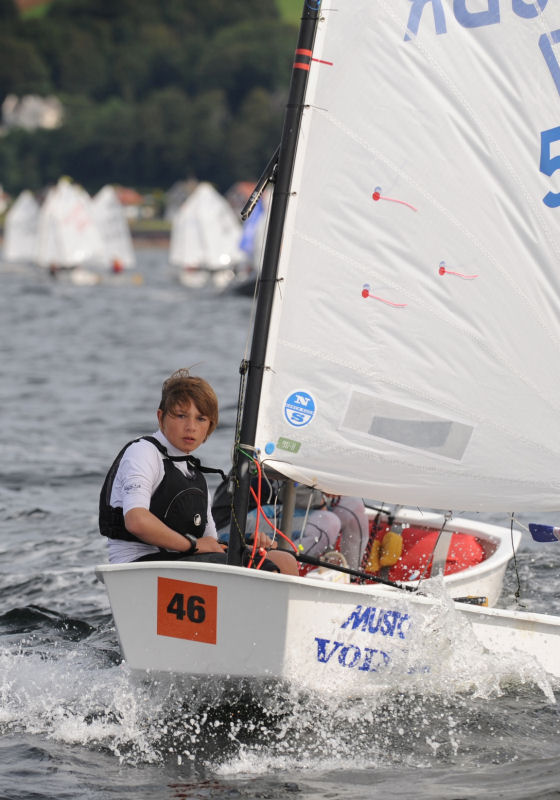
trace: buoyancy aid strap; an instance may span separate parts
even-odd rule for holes
[[[184,456],[171,456],[163,444],[154,437],[146,435],[141,437],[154,445],[160,452],[163,456],[173,462],[187,462],[188,465],[197,470],[203,473],[216,473],[221,475],[223,480],[226,480],[226,475],[221,469],[217,468],[203,467],[199,459],[189,454]]]
[[[110,498],[115,477],[121,462],[123,456],[125,452],[130,445],[139,440],[133,440],[125,445],[118,454],[110,468],[105,478],[100,497],[105,500],[106,505],[110,506]]]
[[[127,443],[121,450],[113,462],[106,476],[100,493],[99,506],[99,528],[101,534],[110,538],[119,538],[118,532],[124,529],[124,521],[122,508],[113,508],[110,504],[113,484],[124,453],[131,444],[138,441],[137,439]],[[129,540],[137,540],[131,533]]]

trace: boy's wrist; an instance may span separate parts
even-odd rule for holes
[[[190,534],[184,534],[185,538],[189,541],[190,545],[190,549],[186,552],[191,553],[195,553],[197,549],[197,547],[198,541],[196,537]]]

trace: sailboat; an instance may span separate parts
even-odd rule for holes
[[[241,261],[242,256],[239,246],[241,235],[241,224],[226,199],[208,182],[200,182],[180,207],[173,218],[169,252],[169,263],[177,268],[178,279],[183,285],[191,287],[200,287],[210,282],[222,289],[234,276],[234,270]]]
[[[136,260],[129,226],[126,219],[122,205],[114,188],[109,185],[105,185],[92,197],[92,210],[94,219],[101,234],[103,245],[103,251],[100,261],[102,266],[115,272],[133,268],[136,264]]]
[[[103,258],[103,242],[93,215],[91,198],[85,189],[62,177],[55,186],[49,190],[39,212],[38,235],[36,261],[39,266],[50,270],[52,274],[58,274],[61,270],[67,273],[73,282],[86,285],[96,284],[99,280],[99,276],[89,268],[97,263]]]
[[[552,154],[560,135],[556,103],[560,87],[560,10],[546,1],[503,3],[493,0],[480,12],[449,0],[343,0],[335,5],[305,2],[277,161],[259,185],[275,184],[257,300],[250,357],[244,362],[240,430],[236,433],[229,563],[225,566],[162,562],[99,566],[95,572],[106,585],[124,657],[133,671],[295,681],[309,687],[359,690],[429,673],[436,648],[439,668],[450,652],[453,630],[462,630],[470,645],[461,655],[468,670],[484,657],[505,658],[513,673],[522,661],[526,674],[560,677],[560,617],[495,607],[503,573],[519,542],[519,532],[479,522],[476,513],[552,512],[560,507],[558,354],[560,342],[559,195],[553,185],[559,159]],[[439,565],[441,598],[421,578],[391,585],[378,582],[342,583],[329,579],[338,569],[297,577],[264,573],[239,566],[253,470],[264,468],[287,480],[288,491],[297,482],[336,495],[355,495],[395,505],[394,520],[439,531],[432,561]],[[460,588],[445,571],[447,547],[456,531],[473,534],[485,549],[485,561],[460,573]],[[489,595],[489,607],[462,602],[460,595]],[[470,520],[450,513],[453,508],[476,515]],[[442,631],[442,618],[452,619],[452,630]]]
[[[39,205],[30,190],[23,190],[8,211],[5,218],[4,229],[3,257],[5,261],[34,263],[37,247],[37,238],[39,211]]]

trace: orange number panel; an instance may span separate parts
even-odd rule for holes
[[[159,577],[158,582],[157,617],[157,634],[159,635],[216,644],[217,624],[217,587],[208,585]]]

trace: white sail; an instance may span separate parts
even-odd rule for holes
[[[39,218],[37,253],[37,262],[40,266],[69,268],[100,261],[103,251],[103,246],[100,234],[94,219],[90,197],[84,189],[62,178],[48,193],[41,208]]]
[[[123,268],[133,268],[136,262],[130,230],[122,205],[113,187],[107,184],[92,198],[92,209],[94,218],[102,238],[103,251],[102,262],[104,267]]]
[[[46,267],[56,267],[60,262],[61,255],[60,253],[61,247],[58,242],[58,225],[56,221],[56,217],[57,187],[53,187],[47,193],[40,210],[38,225],[37,244],[37,250],[35,256],[35,260],[39,266]]]
[[[3,258],[7,261],[33,262],[36,252],[39,210],[39,206],[32,193],[28,190],[24,190],[20,194],[7,213],[5,218],[4,227]]]
[[[195,268],[213,271],[233,268],[241,259],[239,244],[241,237],[241,224],[227,200],[214,189],[210,183],[202,182],[183,203],[173,218],[170,245],[169,260],[172,265],[182,268]]]
[[[313,54],[281,253],[256,440],[262,459],[288,476],[332,492],[442,509],[496,510],[557,509],[560,505],[560,193],[558,145],[560,138],[560,9],[557,3],[489,0],[476,12],[463,0],[357,0],[323,8]]]

